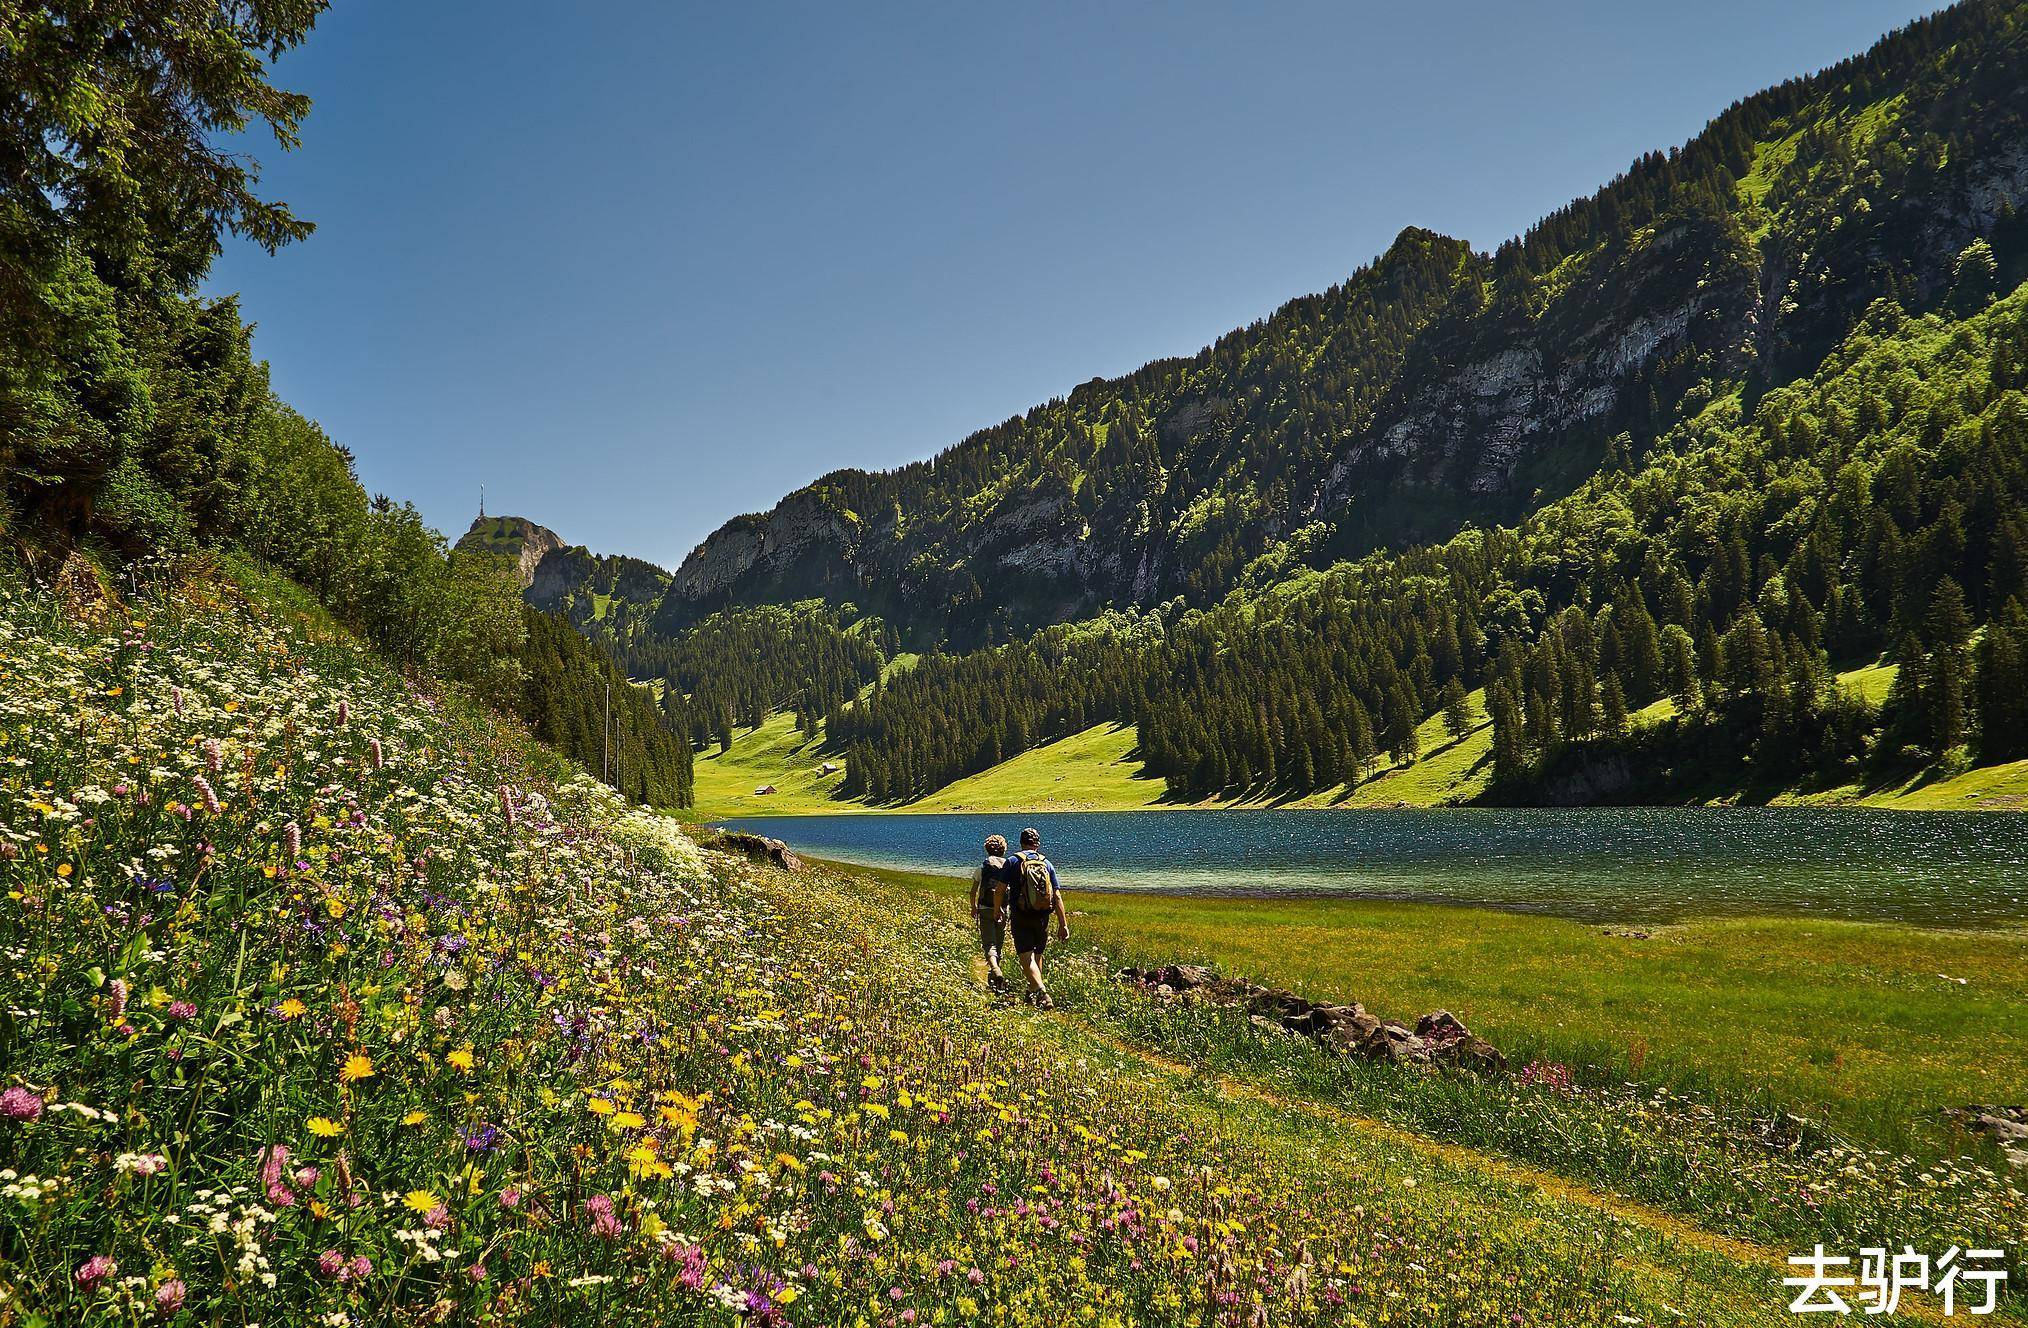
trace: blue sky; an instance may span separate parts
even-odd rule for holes
[[[1655,148],[1682,142],[1737,97],[1851,54],[1934,5],[1869,0],[1475,3],[724,5],[339,0],[279,78],[317,101],[296,154],[260,149],[268,190],[320,225],[315,237],[274,257],[232,244],[209,284],[240,293],[279,392],[356,452],[368,488],[413,500],[453,538],[467,526],[483,481],[489,510],[530,515],[573,541],[674,565],[713,527],[840,466],[883,467],[918,458],[1088,379],[1181,353],[1347,275],[1412,223],[1491,246]]]

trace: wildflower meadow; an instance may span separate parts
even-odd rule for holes
[[[818,873],[789,877],[701,851],[667,818],[629,806],[475,705],[417,689],[307,611],[208,574],[95,623],[19,593],[0,597],[0,987],[0,1321],[22,1324],[738,1323],[777,1324],[1493,1324],[1777,1321],[1779,1269],[1755,1254],[1509,1174],[1496,1179],[1407,1139],[1290,1115],[1116,1047],[1102,1028],[984,1004],[962,965],[962,934],[934,901]]]

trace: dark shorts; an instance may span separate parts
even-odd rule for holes
[[[1040,953],[1046,949],[1052,914],[1047,912],[1034,912],[1018,908],[1010,910],[1010,925],[1017,954]]]

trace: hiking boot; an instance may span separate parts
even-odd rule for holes
[[[1046,992],[1035,994],[1033,1003],[1039,1008],[1045,1010],[1053,1010],[1055,1006],[1051,996]]]

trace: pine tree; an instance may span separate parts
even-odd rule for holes
[[[1494,783],[1503,786],[1517,786],[1526,779],[1526,747],[1523,736],[1521,714],[1504,683],[1496,683],[1488,691],[1488,706],[1493,728],[1492,753]]]
[[[1975,689],[1982,757],[1989,761],[2006,761],[2028,756],[2028,615],[2019,599],[2009,599],[1987,629],[1977,650]]]
[[[1972,631],[1961,588],[1955,580],[1945,576],[1934,591],[1924,626],[1929,648],[1922,699],[1926,745],[1931,753],[1940,756],[1964,742],[1969,729],[1968,690],[1970,672],[1967,645]]]
[[[1628,706],[1617,675],[1608,675],[1602,687],[1602,728],[1607,735],[1617,738],[1626,736],[1630,728]]]
[[[1884,726],[1902,743],[1923,743],[1929,727],[1925,711],[1925,658],[1920,642],[1911,634],[1903,634],[1891,653],[1897,667],[1882,706]]]
[[[1662,631],[1663,676],[1667,689],[1679,712],[1687,715],[1702,708],[1702,689],[1699,679],[1697,649],[1689,633],[1681,624],[1671,623]]]
[[[1476,717],[1464,687],[1457,678],[1453,677],[1447,683],[1444,690],[1443,719],[1446,730],[1453,741],[1462,740],[1474,727]]]

